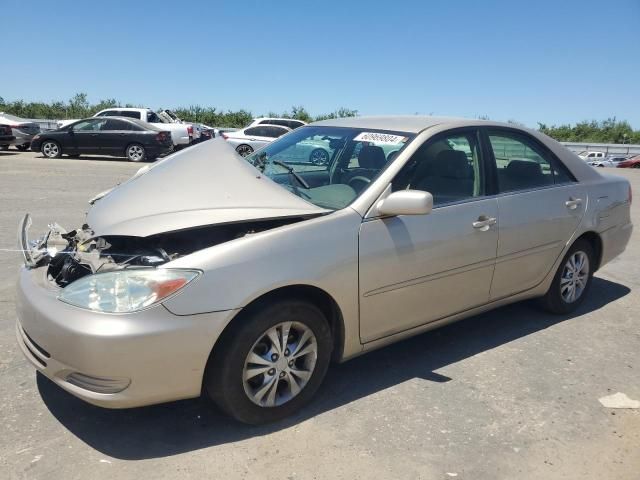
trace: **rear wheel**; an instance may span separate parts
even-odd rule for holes
[[[144,148],[141,144],[132,144],[127,147],[125,152],[127,159],[133,162],[140,162],[146,159],[146,152]]]
[[[321,148],[316,148],[310,153],[309,158],[310,162],[315,165],[322,166],[329,164],[329,155],[327,151]]]
[[[0,151],[4,151],[8,150],[9,146],[10,145],[0,145]]]
[[[563,314],[574,311],[583,301],[591,284],[594,266],[594,257],[592,245],[585,240],[578,240],[572,246],[563,259],[548,291],[545,296],[540,299],[541,304],[544,308],[552,313]]]
[[[62,155],[62,151],[60,145],[56,142],[52,140],[46,140],[41,147],[41,152],[45,157],[50,158],[58,158]]]
[[[640,163],[637,163],[633,165],[632,168],[640,168]]]
[[[240,145],[236,147],[236,152],[242,156],[243,157],[245,157],[253,153],[254,149],[249,145],[245,144]]]
[[[224,411],[239,421],[250,424],[261,424],[275,421],[295,413],[310,401],[322,382],[329,364],[332,347],[332,340],[327,321],[321,311],[311,303],[295,300],[282,300],[250,313],[239,322],[232,326],[230,332],[212,354],[208,363],[204,387],[210,398]]]

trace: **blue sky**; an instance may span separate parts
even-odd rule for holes
[[[475,117],[483,114],[497,120],[516,120],[535,127],[537,120],[551,124],[617,116],[640,129],[640,0],[418,1],[377,2],[367,1],[188,1],[176,0],[87,2],[31,0],[27,2],[0,0],[2,38],[11,54],[2,60],[0,95],[7,100],[66,100],[77,92],[86,92],[91,102],[109,98],[156,108],[194,105],[213,106],[223,110],[245,108],[257,114],[303,105],[313,114],[325,113],[342,106],[358,110],[362,114],[430,114]]]

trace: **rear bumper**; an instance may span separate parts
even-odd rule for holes
[[[161,305],[133,314],[106,314],[88,311],[73,307],[57,300],[58,289],[49,285],[45,277],[45,268],[29,269],[23,268],[20,273],[17,296],[18,322],[16,326],[16,336],[22,352],[34,367],[66,391],[94,405],[111,408],[128,408],[199,396],[205,367],[213,345],[236,311],[217,312],[199,315],[182,316],[174,315]],[[100,393],[100,388],[94,388],[91,382],[123,386],[122,390],[109,393]],[[78,373],[81,378],[90,378],[89,384],[77,384]]]
[[[18,144],[18,142],[15,136],[11,136],[3,135],[4,136],[0,136],[0,145],[11,145]]]

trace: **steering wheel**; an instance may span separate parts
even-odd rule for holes
[[[350,179],[349,180],[347,184],[352,187],[358,193],[372,181],[370,179],[364,176],[355,176]],[[356,183],[360,182],[364,184],[359,187],[361,188],[356,188],[356,186],[352,185],[352,183]]]

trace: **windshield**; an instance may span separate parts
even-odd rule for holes
[[[400,151],[416,136],[405,132],[336,127],[308,126],[299,128],[277,140],[249,156],[245,158],[270,178],[300,197],[320,207],[335,210],[345,207],[358,197]]]

